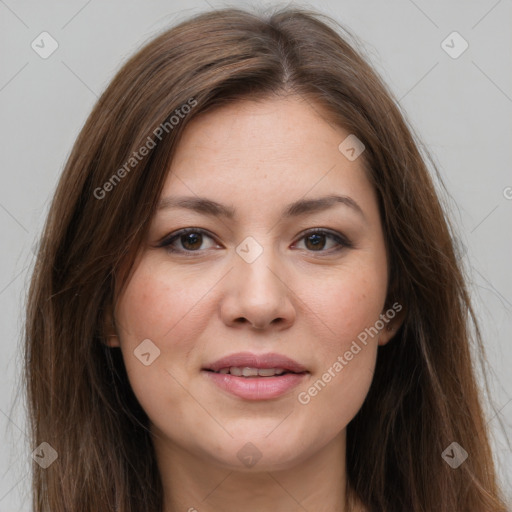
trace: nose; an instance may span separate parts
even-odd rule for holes
[[[261,255],[253,262],[249,263],[236,255],[234,264],[235,268],[228,274],[228,279],[221,305],[221,316],[225,324],[234,327],[249,324],[254,330],[263,330],[275,326],[274,328],[280,330],[290,327],[294,322],[296,314],[292,288],[287,281],[284,270],[275,257],[273,257],[269,249],[265,249]]]

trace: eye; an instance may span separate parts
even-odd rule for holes
[[[201,248],[205,239],[209,239],[213,241],[213,238],[205,231],[199,228],[186,228],[174,233],[167,237],[158,244],[158,247],[164,247],[167,251],[175,253],[185,253],[198,252]],[[203,251],[205,249],[212,248],[211,244],[209,247],[202,247]],[[181,245],[181,247],[176,247],[176,245]]]
[[[169,252],[174,253],[180,253],[189,255],[192,253],[199,253],[203,250],[210,249],[218,245],[214,241],[213,237],[209,235],[206,231],[200,228],[185,228],[167,236],[157,246],[164,248]],[[341,233],[335,232],[320,228],[316,228],[308,231],[298,241],[304,240],[304,248],[309,252],[327,253],[336,252],[353,246],[351,242]],[[208,247],[203,247],[206,238],[212,242]]]
[[[305,249],[311,252],[335,252],[347,247],[352,247],[351,242],[343,235],[339,233],[330,231],[320,228],[316,228],[305,233],[299,240],[304,240]],[[331,244],[325,241],[331,239]],[[329,246],[325,251],[326,245]]]

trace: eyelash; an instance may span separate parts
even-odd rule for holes
[[[194,257],[196,252],[199,254],[205,250],[194,250],[196,251],[177,249],[171,245],[182,236],[188,234],[192,233],[204,235],[214,240],[213,236],[203,229],[199,228],[185,228],[171,234],[160,241],[157,247],[164,248],[170,253],[182,255],[189,257]],[[302,234],[298,240],[301,240],[315,234],[325,235],[335,241],[339,246],[328,250],[312,251],[307,251],[314,254],[317,253],[319,254],[326,253],[330,254],[336,253],[346,248],[353,248],[353,244],[343,235],[339,233],[321,228],[313,228]]]

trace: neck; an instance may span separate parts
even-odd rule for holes
[[[271,467],[265,467],[263,458],[251,468],[235,468],[225,465],[220,461],[185,449],[174,444],[161,432],[157,433],[152,429],[154,446],[164,491],[164,512],[217,512],[221,510],[228,512],[272,510],[274,512],[303,512],[308,509],[317,512],[349,512],[347,504],[345,461],[346,430],[308,457],[290,462],[285,469],[276,470]],[[355,508],[350,507],[350,511],[355,512]]]

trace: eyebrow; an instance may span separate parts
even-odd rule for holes
[[[366,220],[363,211],[356,201],[349,196],[331,195],[321,197],[312,199],[301,199],[294,202],[285,207],[281,214],[284,219],[327,210],[339,204],[345,205],[356,212]],[[192,210],[207,215],[215,217],[224,217],[228,219],[233,219],[236,214],[236,210],[229,206],[224,205],[210,199],[196,196],[180,196],[176,197],[170,196],[160,200],[158,206],[158,210],[173,208],[182,208]]]

